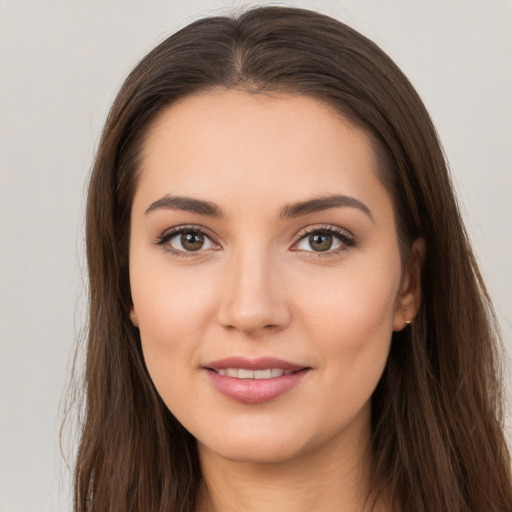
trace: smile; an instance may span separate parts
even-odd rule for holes
[[[237,357],[232,357],[206,364],[201,368],[206,372],[209,382],[216,391],[232,401],[245,404],[258,404],[271,401],[287,393],[300,384],[305,376],[309,374],[312,368],[273,358],[262,358],[253,360]]]
[[[231,377],[239,379],[268,379],[280,377],[284,375],[290,375],[295,372],[292,370],[285,370],[277,368],[273,369],[269,369],[255,370],[239,368],[228,368],[216,370],[219,375]]]

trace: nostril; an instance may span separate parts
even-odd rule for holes
[[[269,334],[279,331],[290,322],[290,313],[287,300],[283,297],[278,298],[271,294],[268,287],[261,287],[250,286],[246,283],[239,282],[231,293],[226,289],[223,300],[219,302],[217,313],[217,322],[226,329],[240,331],[254,336],[257,332]]]

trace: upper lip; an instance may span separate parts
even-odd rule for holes
[[[296,364],[287,361],[271,357],[264,357],[253,359],[233,356],[210,362],[201,366],[204,368],[211,369],[217,371],[223,369],[233,368],[253,370],[280,369],[284,370],[299,371],[309,367]]]

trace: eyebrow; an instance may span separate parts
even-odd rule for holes
[[[145,214],[148,214],[156,210],[162,209],[179,210],[185,211],[218,218],[222,218],[224,216],[221,209],[216,204],[211,202],[188,197],[182,196],[177,196],[167,195],[154,202],[146,209]]]
[[[317,198],[287,205],[281,210],[280,217],[284,219],[292,218],[333,208],[349,207],[358,209],[364,212],[374,223],[374,219],[371,210],[361,201],[351,196],[339,195],[336,194]]]
[[[373,216],[369,208],[361,201],[351,196],[339,195],[336,194],[303,201],[287,205],[282,208],[280,212],[280,218],[284,220],[299,217],[310,213],[314,213],[333,208],[351,207],[361,210],[374,222]],[[225,216],[221,208],[213,202],[182,196],[167,195],[152,203],[146,210],[145,215],[159,209],[180,210],[207,216],[218,218],[222,218]]]

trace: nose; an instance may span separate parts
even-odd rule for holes
[[[287,299],[283,273],[279,269],[279,265],[272,256],[261,251],[253,250],[236,256],[227,264],[223,277],[222,296],[218,313],[218,322],[227,329],[236,330],[253,337],[261,336],[267,333],[280,331],[289,324],[291,317],[290,307]]]

